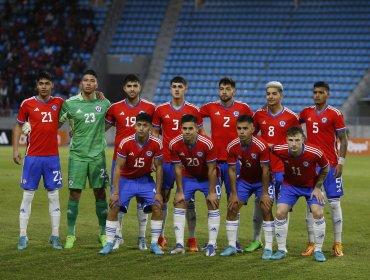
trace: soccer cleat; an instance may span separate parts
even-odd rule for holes
[[[208,243],[205,243],[200,249],[201,252],[205,252],[208,246]],[[218,247],[216,242],[213,246],[215,249],[216,251]]]
[[[145,237],[138,237],[137,246],[138,244],[138,249],[141,250],[147,250],[146,241]]]
[[[113,241],[114,247],[113,245],[113,250],[115,250],[119,249],[120,245],[124,244],[124,241],[122,237],[117,235],[114,238],[114,243]]]
[[[255,240],[253,241],[252,241],[250,245],[246,248],[245,247],[244,252],[249,253],[251,253],[261,248],[262,248],[262,243],[260,241],[256,240]]]
[[[263,260],[270,260],[272,256],[272,250],[268,249],[265,249],[263,254],[262,257]]]
[[[150,252],[155,254],[156,255],[162,255],[165,253],[158,247],[160,246],[156,243],[151,243],[150,248]]]
[[[169,250],[169,254],[184,254],[185,252],[184,246],[179,243],[177,243],[174,248],[170,251]]]
[[[59,236],[50,236],[49,241],[49,243],[51,243],[54,249],[61,250],[62,248],[61,242]]]
[[[165,237],[164,236],[160,236],[158,239],[158,243],[159,247],[163,250],[165,246],[169,245],[168,244],[168,243]]]
[[[76,237],[73,235],[68,235],[66,238],[66,242],[64,247],[65,249],[69,249],[73,248],[75,240],[76,240]]]
[[[282,259],[286,257],[286,252],[282,250],[278,250],[269,258],[272,260],[278,260]]]
[[[232,256],[237,254],[237,250],[236,247],[234,247],[230,245],[219,255],[222,256]]]
[[[321,252],[323,251],[315,251],[314,254],[314,260],[316,260],[318,262],[325,262],[326,260],[326,259],[323,253]]]
[[[102,235],[99,235],[98,239],[100,244],[101,242],[102,248],[103,246],[104,248],[107,243],[107,239],[105,234],[100,234]]]
[[[338,257],[342,257],[344,255],[343,250],[343,245],[339,242],[335,242],[333,246],[334,254],[334,256]]]
[[[211,257],[216,255],[216,250],[214,246],[215,245],[209,244],[208,243],[207,248],[205,251],[205,256]]]
[[[99,251],[99,254],[104,255],[110,254],[112,252],[113,248],[113,243],[109,242],[107,242],[105,246]]]
[[[190,252],[199,252],[199,250],[197,246],[196,238],[189,238],[187,241],[187,245],[189,253]]]
[[[18,250],[22,250],[26,249],[28,244],[28,240],[27,236],[20,236],[18,241],[18,245],[17,246]]]
[[[239,253],[243,253],[243,249],[241,247],[239,242],[237,240],[236,242],[236,252]]]
[[[313,253],[315,248],[315,244],[313,242],[309,242],[308,241],[307,246],[304,252],[301,253],[302,256],[312,256]]]

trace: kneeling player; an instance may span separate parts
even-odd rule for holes
[[[126,138],[121,141],[117,150],[117,159],[115,168],[113,181],[114,191],[111,196],[109,205],[110,207],[106,223],[106,228],[107,244],[99,253],[104,255],[108,254],[112,251],[114,244],[114,239],[118,223],[118,213],[121,207],[128,209],[131,198],[135,196],[143,201],[142,205],[144,212],[152,212],[151,223],[151,239],[150,252],[160,255],[165,253],[158,247],[157,243],[162,227],[162,216],[161,207],[162,203],[161,188],[163,172],[162,165],[162,145],[159,139],[149,134],[152,127],[152,117],[146,113],[137,114],[135,126],[136,133]],[[153,161],[156,168],[156,184],[151,175],[151,165]]]
[[[247,203],[251,195],[255,193],[258,198],[261,202],[261,207],[263,219],[263,226],[265,234],[265,250],[262,259],[270,259],[272,253],[272,249],[274,230],[274,225],[272,213],[272,207],[274,196],[273,188],[269,183],[270,176],[269,165],[269,148],[267,142],[258,136],[253,136],[254,131],[253,118],[247,115],[239,115],[236,125],[238,137],[229,143],[227,147],[228,155],[229,174],[231,190],[228,202],[228,210],[226,224],[226,229],[229,245],[221,254],[221,256],[228,256],[236,254],[236,241],[239,222],[237,219],[237,214],[242,206]],[[236,172],[236,164],[240,159],[241,165],[240,175],[237,179]]]
[[[215,247],[220,223],[219,200],[221,192],[220,187],[217,181],[217,162],[216,151],[213,142],[209,137],[198,134],[197,117],[187,114],[182,116],[181,121],[181,126],[182,134],[176,137],[170,141],[169,147],[171,151],[171,159],[175,168],[175,178],[177,187],[177,191],[174,198],[174,227],[176,240],[176,244],[169,254],[174,254],[185,253],[184,244],[184,234],[186,207],[196,191],[201,191],[206,198],[208,209],[208,221],[209,239],[207,247],[205,251],[206,256],[216,256]]]
[[[322,252],[322,247],[325,235],[326,223],[323,215],[324,203],[324,196],[321,190],[321,187],[329,171],[329,164],[327,159],[323,152],[317,147],[308,143],[304,144],[305,137],[302,128],[295,126],[291,126],[287,132],[287,140],[288,144],[282,145],[276,145],[272,147],[272,152],[283,160],[285,169],[284,179],[277,201],[277,212],[275,222],[275,232],[278,245],[278,249],[270,259],[277,260],[281,259],[286,256],[287,220],[287,214],[301,196],[305,197],[313,215],[314,221],[313,227],[315,248],[314,251],[314,260],[321,262],[327,261]],[[321,168],[319,174],[316,173],[316,165]]]

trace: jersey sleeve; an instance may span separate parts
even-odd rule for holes
[[[306,120],[306,109],[304,109],[300,112],[299,117],[300,123],[304,123]]]
[[[154,158],[157,159],[163,158],[163,148],[161,144],[158,144],[157,147],[157,149],[154,155]]]
[[[197,115],[196,115],[198,122],[197,121],[198,128],[199,128],[203,127],[203,119],[201,114],[198,108],[197,113]]]
[[[268,164],[270,161],[270,154],[268,146],[267,146],[261,151],[260,158],[260,164]]]
[[[322,155],[319,159],[318,164],[321,168],[323,168],[329,165],[329,162],[327,158],[323,152]]]
[[[122,142],[124,141],[122,140],[120,144],[117,149],[117,157],[124,158],[128,157],[127,156],[126,145],[125,146]]]
[[[229,150],[228,148],[228,154],[227,161],[228,165],[236,165],[237,161],[237,156],[233,147],[232,146]]]
[[[154,112],[152,122],[153,126],[157,128],[160,128],[161,124],[161,120],[160,111],[158,107],[157,107]]]
[[[175,149],[174,150],[172,145],[172,149],[170,146],[171,156],[171,162],[175,164],[180,164],[181,162],[181,161]]]
[[[27,121],[29,114],[28,115],[28,110],[26,108],[27,106],[24,101],[21,105],[21,106],[18,112],[17,121],[19,124],[23,124]]]
[[[207,105],[203,105],[200,109],[200,113],[202,117],[202,118],[209,117],[210,113],[209,112],[209,104],[205,104]]]
[[[256,135],[257,135],[260,130],[260,126],[257,112],[256,111],[253,115],[253,119],[254,125],[255,130],[253,134]]]
[[[64,123],[69,117],[68,115],[69,111],[69,107],[68,102],[64,102],[62,105],[61,109],[59,113],[59,123]]]
[[[243,105],[245,105],[243,110],[243,114],[246,114],[252,117],[254,114],[252,110],[250,109],[249,105],[245,104]]]
[[[114,107],[112,106],[110,106],[106,114],[105,118],[105,122],[110,125],[115,126],[116,120],[114,114]]]
[[[216,149],[214,145],[212,145],[212,146],[208,151],[206,156],[206,160],[208,164],[209,163],[217,161],[217,153]]]
[[[346,128],[343,115],[341,112],[338,116],[337,114],[334,120],[334,127],[336,131],[337,132],[344,131]]]

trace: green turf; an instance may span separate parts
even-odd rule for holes
[[[47,242],[51,229],[46,192],[42,188],[36,193],[32,206],[32,212],[28,228],[29,246],[26,251],[17,251],[16,246],[19,232],[18,225],[18,218],[22,192],[19,186],[21,167],[13,163],[11,148],[0,147],[0,190],[1,204],[0,219],[1,223],[0,246],[0,279],[128,279],[234,279],[238,278],[259,279],[369,279],[370,241],[370,226],[367,220],[369,216],[370,180],[370,157],[354,156],[348,157],[344,172],[345,196],[342,201],[344,217],[344,228],[343,241],[346,255],[342,258],[334,258],[332,254],[333,232],[328,207],[326,207],[327,234],[323,249],[327,259],[327,263],[316,263],[309,257],[301,257],[300,253],[304,248],[306,240],[304,201],[300,200],[294,208],[289,226],[288,241],[288,254],[286,259],[279,261],[264,261],[260,259],[262,251],[225,258],[218,256],[209,259],[200,253],[196,254],[154,256],[136,249],[137,232],[136,205],[134,200],[124,221],[124,234],[125,244],[116,252],[107,256],[101,256],[97,254],[100,248],[98,241],[98,228],[92,192],[88,190],[84,191],[81,200],[76,232],[77,240],[72,250],[54,251]],[[64,244],[66,234],[66,209],[68,194],[66,186],[68,148],[60,148],[64,186],[60,194],[62,213],[60,233]],[[198,218],[197,234],[199,243],[203,244],[207,239],[207,219],[204,199],[200,194],[196,195]],[[241,215],[240,243],[246,247],[251,240],[252,230],[252,214],[251,205],[243,208]],[[222,218],[218,241],[219,247],[218,253],[227,246],[225,227],[225,200],[223,200],[221,211]],[[173,209],[172,204],[169,208],[169,216],[166,233],[171,244],[174,245],[174,236],[172,228],[172,213]],[[112,148],[107,150],[107,158],[110,163]],[[150,233],[148,226],[147,237]]]

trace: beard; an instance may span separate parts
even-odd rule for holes
[[[232,100],[233,97],[224,97],[220,96],[220,100],[225,103],[230,102],[228,101]]]

